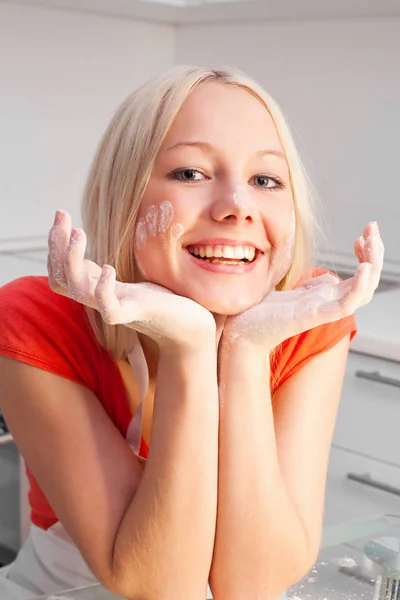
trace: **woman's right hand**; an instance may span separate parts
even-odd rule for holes
[[[97,309],[107,324],[122,324],[146,335],[154,340],[160,348],[168,351],[196,349],[203,343],[209,343],[215,346],[216,325],[211,312],[192,300],[178,295],[167,289],[152,283],[124,283],[116,281],[116,270],[108,264],[101,267],[92,261],[85,259],[86,235],[82,229],[71,230],[71,220],[69,214],[64,211],[59,211],[60,220],[54,223],[49,233],[49,245],[48,264],[49,284],[52,290],[86,305]]]

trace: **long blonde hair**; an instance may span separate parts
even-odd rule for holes
[[[308,276],[312,267],[312,261],[316,223],[310,183],[296,148],[287,123],[278,105],[256,82],[241,72],[230,68],[208,68],[200,66],[180,66],[172,69],[163,75],[150,80],[135,91],[120,105],[103,135],[92,163],[84,191],[81,209],[84,229],[88,238],[87,257],[101,266],[106,263],[115,267],[118,281],[134,282],[138,274],[134,256],[134,231],[141,200],[152,172],[155,160],[162,144],[179,110],[191,91],[203,82],[212,81],[243,88],[263,103],[274,121],[288,164],[295,209],[296,225],[294,256],[290,269],[276,288],[282,290],[293,288],[302,276]],[[123,359],[132,346],[135,334],[132,330],[122,325],[107,325],[96,310],[86,307],[87,314],[94,333],[100,344],[109,351],[114,361]]]

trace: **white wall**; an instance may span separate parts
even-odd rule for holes
[[[75,225],[80,226],[79,206],[83,184],[98,141],[112,114],[123,99],[147,78],[171,66],[174,59],[174,27],[170,26],[41,8],[0,3],[0,250],[4,240],[18,236],[46,236],[56,209],[63,208],[70,211]]]
[[[400,222],[400,194],[397,180],[400,162],[400,17],[321,21],[275,22],[264,21],[235,24],[187,25],[177,28],[176,62],[226,64],[240,68],[257,79],[281,105],[295,131],[301,153],[315,183],[324,206],[325,219],[331,230],[332,249],[352,256],[353,242],[360,235],[367,220],[378,220],[386,246],[387,258],[397,259],[400,273],[400,245],[398,241]]]

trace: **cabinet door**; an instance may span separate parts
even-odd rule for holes
[[[342,522],[361,518],[377,514],[388,513],[400,514],[400,469],[353,453],[333,446],[331,450],[328,470],[325,501],[324,525],[331,525]]]
[[[334,433],[333,442],[335,446],[341,447],[400,467],[400,437],[399,433],[400,413],[400,363],[361,354],[350,352],[343,386],[341,399]]]

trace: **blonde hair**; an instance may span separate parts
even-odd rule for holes
[[[118,281],[134,282],[138,274],[134,256],[134,231],[141,200],[152,172],[157,155],[170,127],[186,98],[201,83],[211,81],[243,88],[263,103],[274,121],[288,164],[295,209],[296,223],[294,257],[289,271],[276,288],[282,290],[293,288],[302,276],[308,276],[312,267],[313,246],[316,223],[310,183],[296,148],[287,123],[278,105],[257,83],[240,71],[229,68],[210,68],[199,66],[180,66],[172,69],[163,75],[150,80],[130,95],[119,107],[103,135],[93,161],[83,194],[82,209],[83,226],[88,238],[87,257],[101,266],[106,263],[115,266]],[[123,359],[132,346],[135,334],[132,330],[122,325],[107,325],[95,309],[86,307],[86,312],[95,335],[100,344],[109,351],[114,361]]]

